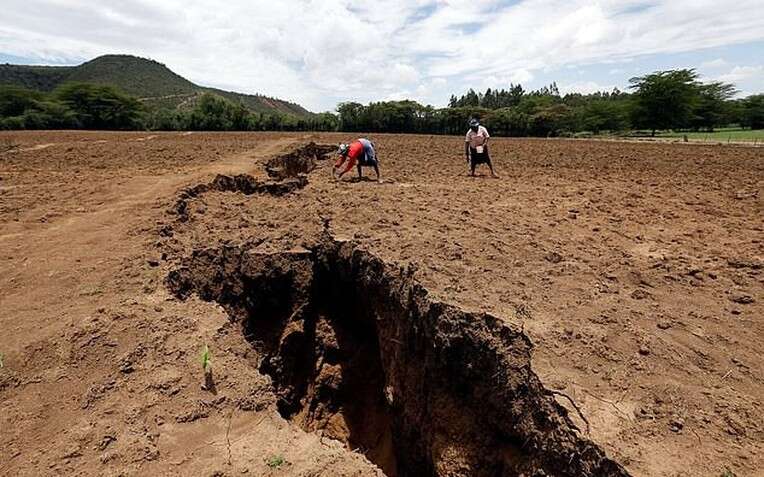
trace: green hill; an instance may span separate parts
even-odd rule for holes
[[[286,113],[301,117],[313,115],[301,106],[290,102],[264,96],[243,94],[199,86],[178,75],[161,63],[151,60],[128,55],[105,55],[77,66],[37,66],[0,64],[0,84],[10,84],[43,91],[51,91],[65,82],[82,82],[114,85],[136,97],[149,106],[176,108],[184,108],[192,106],[201,95],[206,92],[217,94],[257,112],[275,112]]]

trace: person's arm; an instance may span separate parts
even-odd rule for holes
[[[348,158],[347,162],[347,166],[345,168],[339,175],[340,177],[351,170],[352,169],[354,165],[354,161],[353,161]]]
[[[337,173],[339,169],[343,164],[345,161],[345,157],[341,155],[340,155],[336,161],[335,162],[332,169],[332,175],[333,177],[337,177]]]
[[[465,141],[465,156],[469,162],[470,150],[469,134],[468,132]]]

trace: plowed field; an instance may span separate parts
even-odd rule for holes
[[[552,475],[759,476],[764,465],[764,359],[760,350],[764,339],[764,151],[747,147],[548,140],[492,139],[491,153],[499,180],[479,168],[477,177],[468,177],[461,137],[375,135],[383,181],[331,178],[331,144],[354,139],[352,135],[26,132],[0,134],[0,450],[1,475]],[[212,362],[203,370],[201,355],[206,344]]]

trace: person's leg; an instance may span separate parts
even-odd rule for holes
[[[500,177],[495,173],[490,157],[486,159],[486,164],[487,164],[490,170],[491,177],[496,178]]]
[[[486,145],[484,151],[485,155],[485,159],[488,166],[490,170],[491,176],[491,177],[496,178],[499,176],[495,173],[489,153],[488,148]]]
[[[357,165],[358,177],[360,179],[362,179],[362,164],[360,160]]]
[[[375,162],[373,165],[373,168],[375,172],[377,177],[377,181],[381,183],[382,181],[379,169],[378,163]]]

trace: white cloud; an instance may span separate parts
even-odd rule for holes
[[[718,2],[705,0],[523,0],[510,4],[497,0],[283,0],[275,3],[262,0],[233,0],[214,4],[200,0],[124,0],[120,2],[100,2],[93,0],[4,0],[0,22],[0,53],[54,62],[84,60],[105,53],[129,53],[154,58],[195,82],[247,92],[257,92],[297,101],[314,110],[332,109],[339,100],[367,101],[404,94],[441,105],[451,92],[456,93],[491,81],[491,87],[507,87],[509,82],[527,84],[542,74],[569,65],[616,64],[653,54],[680,52],[764,40],[764,22],[761,0],[738,0],[733,8],[719,8]],[[756,72],[732,69],[725,77],[755,77]],[[722,64],[710,62],[704,68],[723,68]]]
[[[520,68],[520,69],[513,71],[508,77],[509,82],[515,84],[525,84],[533,80],[535,76],[531,72],[524,68]]]
[[[580,82],[576,82],[569,84],[557,85],[561,95],[572,93],[590,94],[596,92],[611,91],[617,86],[613,85],[603,85],[593,81],[584,81]]]
[[[760,65],[758,66],[735,66],[732,70],[725,74],[718,76],[716,79],[723,82],[734,83],[745,80],[761,77],[764,79],[764,67]]]
[[[717,69],[722,68],[728,65],[727,61],[721,58],[717,58],[717,59],[706,61],[700,64],[699,69]]]

